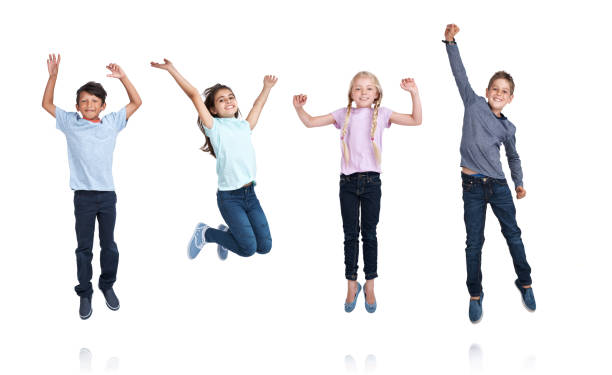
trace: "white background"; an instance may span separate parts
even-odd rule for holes
[[[4,3],[0,19],[2,42],[0,102],[2,116],[0,154],[2,160],[0,260],[0,372],[4,374],[54,374],[118,372],[124,374],[284,373],[305,374],[429,374],[610,373],[610,333],[610,195],[609,158],[610,47],[609,14],[600,1],[501,2],[281,1],[173,1],[163,2],[41,1]],[[459,146],[463,109],[441,41],[445,24],[453,22],[462,27],[457,39],[472,86],[482,96],[491,73],[504,68],[516,78],[515,100],[503,112],[517,125],[517,146],[522,160],[527,198],[517,203],[518,221],[532,268],[538,312],[526,313],[514,285],[513,265],[496,220],[489,209],[483,258],[485,296],[483,321],[476,326],[469,323],[464,256],[465,234],[459,174]],[[118,195],[116,236],[121,258],[116,288],[122,310],[110,312],[96,288],[91,319],[81,322],[77,313],[74,219],[65,138],[40,103],[48,76],[45,59],[52,52],[63,54],[54,103],[72,111],[76,89],[89,80],[101,81],[109,93],[107,112],[118,110],[129,101],[119,81],[106,77],[105,65],[114,61],[123,67],[144,101],[119,137],[114,155],[114,177]],[[398,87],[402,77],[415,77],[423,101],[424,125],[414,128],[393,126],[385,131],[377,293],[379,308],[373,316],[364,311],[362,294],[354,313],[344,313],[345,287],[338,182],[340,160],[339,133],[333,126],[307,130],[299,121],[290,102],[292,94],[308,93],[307,111],[316,116],[344,106],[350,78],[360,69],[375,72],[384,88],[384,105],[398,112],[411,112],[410,95]],[[279,76],[253,135],[258,165],[257,191],[273,232],[273,249],[269,255],[219,261],[212,245],[193,261],[186,259],[186,245],[196,222],[221,223],[215,197],[216,179],[214,158],[198,150],[204,139],[195,123],[196,111],[168,74],[148,65],[167,56],[200,91],[218,81],[232,86],[244,115],[261,89],[265,73]],[[94,285],[99,273],[97,240],[94,261]]]

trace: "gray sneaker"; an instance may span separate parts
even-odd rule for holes
[[[102,291],[103,294],[105,298],[106,304],[108,308],[114,311],[118,310],[120,307],[119,301],[114,291],[111,286],[111,288]]]
[[[80,296],[80,303],[79,312],[80,318],[84,320],[88,319],[91,315],[92,314],[91,297]]]

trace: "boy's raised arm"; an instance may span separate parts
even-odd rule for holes
[[[55,117],[55,111],[56,107],[54,104],[54,91],[55,85],[57,78],[60,60],[61,60],[61,56],[58,54],[56,58],[55,54],[50,54],[47,60],[47,64],[49,73],[49,78],[45,89],[42,103],[42,107],[54,117]]]
[[[109,77],[118,78],[124,86],[128,95],[130,102],[126,106],[126,120],[139,108],[142,103],[142,101],[138,93],[133,85],[119,65],[112,63],[105,67],[110,70],[111,73],[107,75]]]
[[[450,24],[446,26],[445,33],[445,38],[446,48],[452,72],[459,90],[460,95],[465,105],[472,100],[477,97],[470,84],[455,41],[454,37],[460,30],[458,26],[454,24]]]
[[[193,86],[176,70],[171,61],[164,59],[164,64],[153,62],[150,63],[152,67],[168,71],[171,76],[172,76],[180,87],[191,100],[196,108],[199,117],[202,122],[208,129],[212,129],[214,120],[212,116],[206,107],[197,89]]]
[[[276,83],[278,79],[276,76],[270,75],[266,75],[263,80],[264,86],[260,94],[255,101],[253,106],[251,110],[247,116],[246,120],[249,124],[252,130],[256,125],[261,112],[266,102],[270,92],[272,88]]]

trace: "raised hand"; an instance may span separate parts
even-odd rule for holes
[[[276,76],[272,75],[266,75],[263,82],[264,84],[264,88],[272,88],[276,83],[278,79]]]
[[[116,78],[120,79],[125,77],[126,75],[119,65],[118,65],[114,63],[111,63],[105,67],[109,69],[111,73],[106,75],[108,77]]]
[[[52,75],[57,75],[61,58],[61,57],[58,53],[57,58],[55,54],[49,54],[49,58],[47,60],[47,64],[50,77]]]
[[[449,42],[454,41],[455,36],[460,30],[458,26],[454,24],[448,24],[446,27],[444,35],[445,35],[445,40]]]
[[[302,108],[306,102],[307,100],[307,96],[303,94],[301,94],[293,96],[293,104],[296,109],[298,108]]]
[[[517,199],[521,199],[525,197],[526,195],[526,190],[521,186],[520,186],[515,188],[517,196],[516,194]]]
[[[164,58],[164,62],[163,64],[154,62],[151,62],[151,67],[160,68],[158,69],[168,70],[172,68],[173,68],[173,66],[172,62]]]
[[[418,94],[418,89],[415,82],[413,78],[403,78],[401,82],[400,87],[405,90],[408,91],[413,94]]]

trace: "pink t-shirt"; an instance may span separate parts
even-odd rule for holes
[[[341,173],[347,175],[359,172],[381,172],[381,167],[377,163],[370,135],[371,130],[373,109],[369,108],[352,108],[345,138],[348,147],[350,159],[347,165],[342,154],[342,142],[340,139],[341,161]],[[385,107],[379,107],[377,126],[374,136],[374,140],[378,147],[382,156],[382,138],[383,130],[391,126],[390,119],[392,111]],[[347,108],[345,107],[332,112],[335,121],[334,125],[341,130],[344,124]]]

